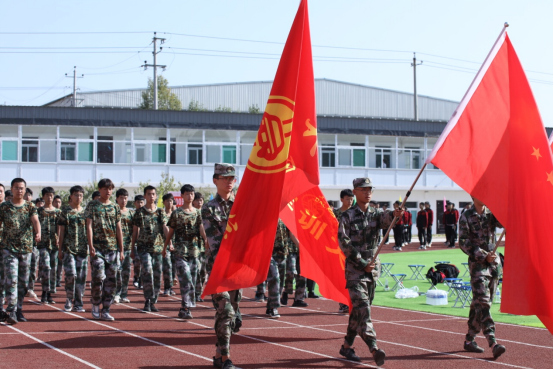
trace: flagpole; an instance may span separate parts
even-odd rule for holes
[[[505,235],[506,231],[504,228],[503,231],[500,236],[497,242],[496,243],[495,247],[492,252],[492,253],[496,253],[497,248],[499,247],[500,243]]]
[[[395,225],[399,218],[395,216],[388,229],[386,233],[383,237],[376,252],[370,262],[370,264],[374,263],[383,246],[385,241],[388,237],[391,230]],[[426,162],[420,170],[417,176],[412,184],[410,188],[407,192],[401,205],[400,208],[403,208],[408,199],[411,194],[411,192],[418,181],[420,177],[427,165],[427,163]]]

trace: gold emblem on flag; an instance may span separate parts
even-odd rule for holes
[[[294,109],[294,101],[282,96],[270,96],[262,120],[255,143],[251,152],[247,166],[250,170],[260,173],[275,173],[287,169],[287,162],[289,151],[292,130]]]

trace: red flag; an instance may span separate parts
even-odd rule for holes
[[[520,315],[537,315],[552,334],[553,280],[553,178],[553,162],[548,140],[529,83],[508,35],[504,29],[427,160],[438,167],[468,193],[484,202],[506,229],[506,240],[501,309],[502,312]]]
[[[308,100],[300,94],[307,90],[301,84],[310,82],[313,90],[313,72],[311,79],[301,74],[306,68],[302,66],[312,62],[310,44],[305,45],[305,34],[309,35],[307,0],[302,0],[287,39],[259,130],[233,206],[222,242],[204,294],[210,294],[258,285],[266,279],[272,252],[279,213],[281,209],[281,199],[289,157],[289,153],[293,132],[303,129],[305,123],[296,120],[296,114],[306,109],[301,106]],[[308,176],[314,176],[311,171]]]

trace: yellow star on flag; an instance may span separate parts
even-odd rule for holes
[[[554,184],[553,181],[553,172],[551,171],[550,173],[546,173],[547,175],[547,181],[548,181],[552,184]]]
[[[543,157],[542,156],[539,152],[539,150],[540,149],[536,148],[533,147],[534,152],[530,155],[535,156],[536,156],[536,157],[538,161],[539,157]]]

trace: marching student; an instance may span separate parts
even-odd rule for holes
[[[133,284],[136,288],[140,289],[142,288],[141,275],[141,263],[135,246],[133,249],[135,257],[132,258],[133,262],[133,271],[134,277]],[[139,194],[135,196],[134,201],[134,214],[138,210],[145,205],[145,200],[144,196]]]
[[[351,189],[343,189],[340,194],[340,198],[342,205],[340,208],[334,209],[333,213],[338,221],[340,221],[341,215],[347,210],[352,207],[354,200],[354,195]],[[349,314],[349,306],[341,303],[339,303],[339,313]]]
[[[2,236],[3,225],[0,222],[0,311],[4,311],[4,306],[3,308],[4,302],[4,268],[2,254],[2,243],[3,245]],[[5,200],[5,189],[4,185],[0,183],[0,204],[2,204]],[[35,297],[36,299],[36,294]]]
[[[205,241],[201,236],[198,240],[199,242],[199,253],[198,260],[200,267],[196,281],[195,292],[197,302],[203,302],[203,299],[201,298],[204,288],[207,281],[206,258]],[[193,206],[197,209],[201,209],[204,203],[204,198],[201,192],[195,192],[195,194],[193,202]]]
[[[89,202],[85,210],[87,233],[87,239],[91,261],[91,274],[92,278],[91,287],[92,318],[110,321],[116,320],[110,314],[110,307],[116,294],[116,277],[119,264],[124,257],[121,223],[121,212],[118,204],[113,204],[110,200],[115,185],[110,179],[104,178],[99,181],[98,186],[100,195],[98,199]],[[102,303],[102,310],[99,309]]]
[[[163,263],[162,253],[163,249],[165,234],[167,234],[167,218],[163,209],[157,207],[156,203],[157,197],[155,186],[146,186],[144,190],[144,196],[146,200],[146,204],[134,213],[133,220],[132,252],[131,257],[134,258],[134,249],[135,245],[139,257],[141,261],[141,267],[142,271],[141,276],[145,301],[143,312],[158,312],[156,305],[161,286]]]
[[[84,189],[80,186],[73,186],[70,190],[69,204],[62,209],[57,221],[58,235],[58,255],[60,262],[63,266],[65,273],[65,289],[67,298],[64,307],[64,311],[85,312],[83,305],[83,296],[85,291],[88,266],[88,246],[86,228],[86,221],[84,209],[81,206],[84,195]]]
[[[163,268],[164,290],[163,295],[168,296],[175,295],[175,293],[172,289],[173,285],[173,280],[175,275],[173,272],[173,266],[174,260],[173,253],[170,251],[163,256]],[[170,193],[166,193],[168,194],[163,195],[162,199],[166,216],[168,220],[174,210],[174,196]]]
[[[0,228],[2,228],[2,242],[0,246],[2,254],[4,271],[4,285],[5,297],[7,304],[6,311],[8,315],[7,324],[15,324],[28,321],[23,314],[22,306],[28,283],[30,258],[33,250],[33,242],[41,242],[41,230],[35,205],[30,201],[23,200],[27,184],[23,178],[14,178],[11,183],[11,189],[13,198],[0,204]]]
[[[60,195],[55,195],[52,204],[53,206],[58,209],[61,209],[62,201],[62,199]]]
[[[128,190],[121,188],[116,191],[116,202],[120,208],[121,216],[121,223],[124,257],[116,276],[116,294],[114,298],[115,303],[123,302],[126,303],[131,302],[128,298],[128,285],[130,277],[132,260],[131,257],[131,244],[133,229],[132,221],[135,211],[126,207],[128,199]]]
[[[57,223],[61,211],[52,205],[55,193],[53,187],[46,187],[42,189],[42,195],[45,202],[44,206],[37,210],[38,219],[41,225],[41,241],[37,243],[37,248],[39,252],[39,274],[41,279],[42,291],[41,302],[51,304],[55,303],[51,295],[56,292],[56,273],[58,262],[58,246]]]
[[[193,202],[195,195],[195,190],[193,186],[187,184],[181,187],[181,196],[183,200],[183,205],[172,213],[167,223],[169,230],[165,240],[163,252],[164,256],[168,253],[168,246],[173,242],[173,246],[169,246],[169,250],[175,255],[175,261],[177,274],[181,295],[181,307],[179,311],[178,316],[183,319],[192,319],[191,308],[196,306],[195,292],[196,280],[200,266],[198,257],[200,252],[199,247],[199,239],[206,240],[206,236],[203,225],[201,211],[193,206]]]
[[[61,282],[63,267],[62,263],[58,262],[57,264],[56,275],[56,288],[61,287]],[[56,209],[58,209],[63,210],[61,209],[62,203],[62,199],[60,195],[55,195],[52,204]],[[62,258],[59,259],[62,260]]]
[[[280,316],[277,309],[280,307],[280,297],[284,282],[284,277],[286,266],[286,260],[288,253],[288,245],[290,238],[290,232],[280,218],[278,221],[273,250],[267,277],[267,284],[268,296],[266,308],[266,315],[274,319],[278,319]]]
[[[459,217],[459,213],[457,209],[454,208],[454,204],[450,202],[447,206],[447,211],[443,215],[443,224],[445,225],[446,233],[446,240],[449,248],[455,248],[455,243],[457,236],[457,229]]]

